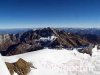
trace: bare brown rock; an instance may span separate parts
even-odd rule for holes
[[[15,71],[18,75],[27,75],[31,70],[31,68],[33,68],[37,69],[34,67],[33,66],[31,63],[27,62],[24,60],[20,58],[17,62],[13,63],[11,63],[5,62],[7,66],[9,71],[10,71],[11,75],[13,75]]]

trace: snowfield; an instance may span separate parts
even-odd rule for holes
[[[5,62],[3,60],[1,54],[0,56],[0,75],[10,75],[10,73],[7,68]]]
[[[98,52],[96,47],[94,48],[93,49],[93,56],[90,56],[90,55],[77,52],[77,50],[76,49],[72,50],[68,50],[64,49],[60,50],[46,49],[41,50],[27,53],[11,56],[3,56],[2,59],[3,57],[3,61],[8,62],[16,62],[19,58],[23,58],[23,59],[32,63],[37,69],[33,69],[33,67],[30,73],[27,75],[100,75],[100,53],[99,49]],[[0,72],[0,75],[10,75],[8,74],[2,74],[1,70]],[[5,72],[9,72],[7,71],[3,68]],[[2,68],[1,66],[0,64],[0,68]],[[1,65],[1,60],[0,63]],[[13,74],[16,75],[18,74]]]

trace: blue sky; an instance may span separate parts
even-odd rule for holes
[[[100,0],[0,0],[0,28],[26,28],[43,27],[49,27],[47,26],[54,27],[86,27],[84,28],[91,27],[100,28]]]

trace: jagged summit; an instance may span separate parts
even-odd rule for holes
[[[47,27],[49,28],[43,28],[34,30],[30,30],[25,32],[21,34],[17,34],[13,35],[14,34],[10,35],[12,34],[5,35],[7,34],[1,35],[0,36],[3,38],[0,38],[0,39],[2,42],[0,44],[0,51],[2,51],[1,53],[4,55],[13,55],[23,53],[32,51],[37,50],[39,50],[45,48],[45,47],[50,48],[72,48],[77,47],[88,46],[89,44],[89,42],[83,39],[79,36],[75,34],[65,32],[65,31],[54,28],[53,28]],[[6,37],[2,37],[4,36],[6,35]]]

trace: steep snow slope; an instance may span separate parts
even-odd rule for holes
[[[100,75],[99,70],[100,72],[100,52],[96,50],[98,49],[94,48],[93,51],[93,55],[92,57],[87,54],[83,54],[76,51],[75,49],[72,51],[67,50],[63,49],[61,50],[57,50],[45,49],[33,52],[17,55],[6,57],[8,56],[3,57],[4,61],[7,62],[14,62],[18,60],[19,58],[23,58],[25,60],[33,63],[33,65],[38,69],[32,69],[30,73],[27,75]]]
[[[8,70],[5,63],[4,62],[1,55],[0,56],[0,75],[10,75],[9,71]]]

